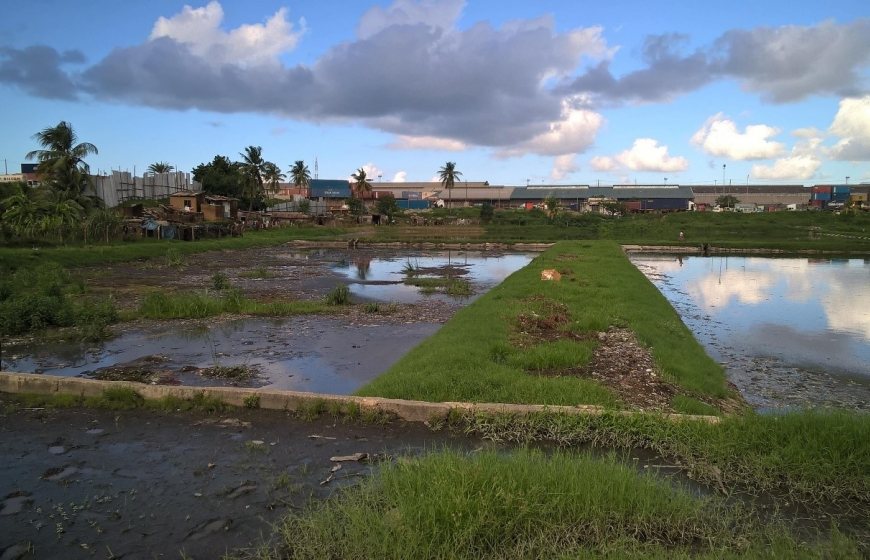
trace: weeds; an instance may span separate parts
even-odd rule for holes
[[[333,288],[326,296],[326,304],[334,306],[345,305],[350,303],[350,291],[347,285],[340,285]]]
[[[180,268],[184,266],[185,262],[185,257],[177,248],[171,248],[166,251],[165,259],[165,263],[167,267],[174,268]]]
[[[260,396],[256,394],[251,394],[243,398],[243,403],[245,408],[252,409],[258,409],[260,406]]]
[[[231,287],[231,283],[228,277],[225,273],[221,272],[217,272],[211,276],[211,284],[213,289],[218,291],[227,289]]]
[[[139,316],[156,319],[204,318],[220,315],[225,313],[270,316],[283,316],[323,312],[328,308],[324,303],[309,301],[285,301],[261,302],[248,299],[238,290],[228,289],[220,297],[204,292],[172,293],[151,293],[145,296],[140,304],[138,311]]]
[[[266,268],[261,266],[262,267],[257,267],[251,270],[244,271],[238,274],[240,277],[252,279],[268,279],[275,278],[277,275]]]

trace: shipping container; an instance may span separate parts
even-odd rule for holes
[[[833,187],[829,185],[817,185],[812,187],[812,192],[815,193],[831,193],[833,188]]]
[[[413,200],[422,200],[422,193],[413,191],[402,191],[401,196],[402,199]]]
[[[812,193],[812,199],[815,200],[826,201],[830,201],[832,196],[831,193],[818,192],[816,193]]]
[[[396,201],[398,206],[403,209],[418,210],[423,210],[429,208],[429,201],[423,200],[406,200],[400,199]]]
[[[846,193],[848,194],[851,190],[849,186],[843,185],[835,185],[837,186],[833,186],[832,191],[834,193]]]

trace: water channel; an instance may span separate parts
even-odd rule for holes
[[[259,373],[251,385],[290,390],[349,394],[383,372],[418,343],[435,333],[452,313],[492,288],[513,272],[529,263],[536,253],[381,251],[314,250],[308,251],[285,251],[272,255],[278,265],[270,267],[272,289],[320,297],[335,285],[348,284],[354,301],[379,303],[397,310],[368,313],[359,306],[336,315],[301,316],[284,319],[245,318],[147,322],[130,327],[121,326],[118,336],[99,345],[73,341],[4,343],[0,370],[87,377],[104,368],[123,366],[155,370],[158,382],[201,386],[229,384],[226,380],[202,377],[197,371],[214,366],[247,366]],[[423,278],[447,277],[467,280],[472,293],[455,296],[406,285],[404,270],[410,263]],[[234,282],[238,272],[225,268]]]
[[[771,258],[740,256],[720,256],[706,257],[635,253],[630,259],[660,289],[711,356],[723,364],[729,377],[752,406],[761,411],[807,407],[836,407],[870,411],[870,259]]]

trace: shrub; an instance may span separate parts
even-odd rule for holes
[[[332,305],[345,305],[350,303],[350,289],[345,285],[339,285],[334,288],[327,294],[326,299],[327,304]]]

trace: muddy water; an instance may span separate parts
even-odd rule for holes
[[[753,406],[760,410],[829,406],[870,411],[870,311],[865,303],[870,300],[870,260],[824,260],[801,258],[707,257],[636,254],[630,258],[665,295],[710,354],[725,366],[729,377]]]
[[[97,346],[78,342],[36,341],[4,345],[0,369],[68,376],[91,376],[103,368],[134,365],[154,372],[156,382],[192,385],[241,385],[348,395],[383,372],[417,344],[434,333],[458,309],[503,280],[509,274],[530,262],[534,254],[490,254],[478,252],[377,252],[329,250],[291,251],[273,249],[257,255],[255,261],[274,264],[268,267],[272,278],[266,281],[244,280],[227,262],[222,270],[250,295],[276,293],[282,290],[295,295],[312,292],[311,297],[320,297],[337,284],[348,284],[355,302],[375,301],[398,306],[379,313],[365,313],[360,307],[350,308],[338,315],[297,317],[286,319],[213,319],[205,321],[140,322],[133,326],[122,326],[118,336]],[[403,284],[402,267],[408,262],[425,269],[427,277],[457,277],[469,281],[474,295],[468,297],[454,297],[439,293],[424,295],[419,288]],[[217,366],[246,366],[257,373],[255,379],[243,382],[203,377],[200,370]],[[189,274],[174,274],[182,281],[193,276],[193,265]],[[125,271],[114,270],[117,277],[123,278]]]

